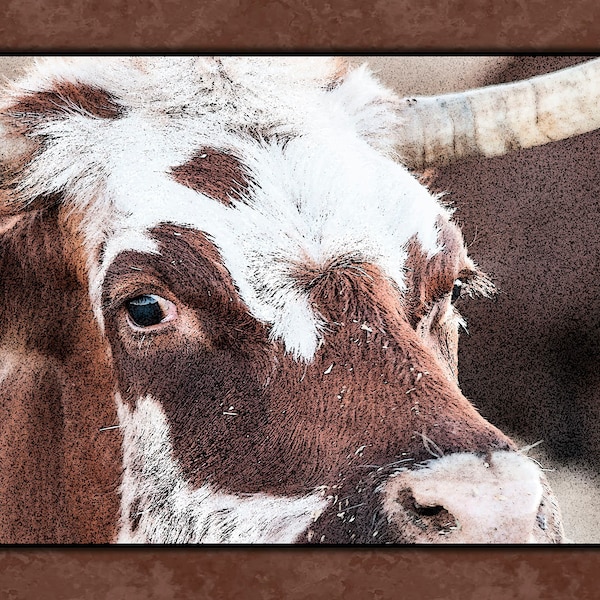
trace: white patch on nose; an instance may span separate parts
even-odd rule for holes
[[[499,451],[492,454],[489,463],[474,454],[466,453],[452,454],[430,462],[426,468],[402,472],[388,481],[384,488],[384,507],[389,519],[408,528],[413,527],[410,516],[411,507],[402,506],[400,499],[402,492],[408,492],[420,507],[443,507],[456,522],[453,526],[437,539],[424,540],[417,536],[416,542],[425,541],[460,543],[527,543],[543,541],[543,535],[537,533],[537,515],[543,495],[540,470],[531,460],[514,452]]]
[[[129,543],[293,543],[316,519],[328,503],[319,492],[315,492],[302,497],[279,497],[267,494],[230,494],[215,490],[208,482],[196,490],[186,481],[180,468],[174,459],[168,424],[159,403],[149,397],[139,398],[134,410],[130,410],[117,394],[116,400],[123,439],[124,470],[121,488],[121,527],[116,541]]]

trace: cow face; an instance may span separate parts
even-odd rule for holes
[[[517,452],[511,441],[483,419],[461,393],[457,384],[456,348],[461,320],[454,303],[462,296],[490,292],[490,283],[469,258],[449,211],[394,159],[392,133],[398,124],[392,95],[378,85],[365,70],[343,75],[335,63],[233,59],[137,60],[46,64],[46,77],[25,82],[5,111],[9,125],[35,142],[16,170],[10,192],[17,203],[42,202],[52,194],[63,206],[63,227],[75,244],[97,322],[104,334],[115,375],[115,396],[123,440],[120,541],[159,542],[302,542],[344,543],[561,541],[559,513],[539,468]]]

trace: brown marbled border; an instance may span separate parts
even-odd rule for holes
[[[0,50],[40,52],[50,49],[57,51],[194,51],[200,48],[212,51],[294,51],[310,49],[314,51],[422,51],[437,52],[447,50],[477,52],[488,51],[597,50],[600,18],[600,2],[585,0],[571,3],[560,0],[508,0],[504,2],[469,0],[376,0],[360,3],[349,0],[338,0],[334,3],[280,0],[257,2],[253,0],[221,0],[213,2],[166,0],[152,2],[111,0],[80,0],[77,4],[64,0],[42,3],[35,0],[4,0],[0,23]]]
[[[38,599],[184,600],[189,599],[305,600],[326,598],[428,600],[584,599],[597,597],[596,573],[600,572],[600,554],[594,548],[569,548],[560,549],[512,548],[290,549],[238,548],[234,549],[102,548],[0,548],[0,598],[9,600]],[[346,0],[318,3],[275,1],[260,3],[222,0],[217,4],[163,0],[162,4],[152,3],[83,0],[75,5],[62,0],[41,4],[33,0],[6,0],[0,25],[0,49],[13,52],[68,51],[280,51],[357,52],[524,51],[598,50],[600,6],[595,0],[568,4],[561,0],[510,0],[504,3],[469,0],[422,0],[412,7],[406,0],[382,0],[356,5]]]
[[[600,564],[600,554],[592,548],[450,548],[387,548],[371,549],[327,548],[315,550],[287,548],[280,549],[264,548],[145,548],[113,547],[109,548],[73,548],[7,549],[0,552],[0,597],[7,600],[35,599],[96,600],[188,600],[315,600],[336,598],[370,600],[556,600],[597,598],[596,578]]]

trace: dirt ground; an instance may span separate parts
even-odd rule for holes
[[[374,71],[378,72],[384,81],[401,95],[414,95],[456,91],[481,85],[488,72],[506,63],[507,57],[351,57],[351,61],[358,64],[366,61]],[[579,464],[559,464],[551,461],[543,454],[542,446],[532,450],[529,455],[536,459],[547,471],[547,475],[562,508],[566,532],[571,541],[578,543],[600,543],[600,530],[596,516],[600,511],[600,478],[598,474]],[[32,61],[31,57],[5,56],[0,58],[0,76],[9,80],[19,77]],[[523,447],[537,440],[522,441]]]

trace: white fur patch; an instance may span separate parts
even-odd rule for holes
[[[20,187],[33,195],[67,190],[68,199],[86,214],[85,235],[92,257],[103,239],[107,243],[102,265],[90,268],[90,292],[100,322],[100,296],[104,275],[111,261],[123,250],[157,251],[146,231],[162,222],[184,225],[206,232],[216,244],[242,298],[255,318],[271,325],[272,339],[280,339],[296,358],[311,359],[321,339],[322,323],[293,277],[294,267],[307,261],[318,266],[345,255],[375,264],[402,289],[406,242],[415,235],[431,255],[438,250],[436,220],[447,212],[414,177],[392,158],[394,131],[400,126],[394,110],[395,95],[380,85],[365,68],[352,72],[333,92],[325,89],[336,65],[329,59],[224,58],[217,60],[189,57],[47,61],[19,89],[49,89],[56,78],[78,81],[107,90],[125,107],[123,118],[105,120],[74,113],[65,118],[45,121],[31,136],[44,135],[45,149],[29,167]],[[221,148],[241,159],[253,180],[243,201],[228,207],[171,180],[171,169],[187,162],[200,147]],[[258,137],[243,132],[258,131]]]
[[[180,468],[174,460],[168,424],[159,403],[149,397],[139,399],[133,412],[117,397],[118,414],[123,434],[124,470],[121,488],[121,526],[117,542],[137,543],[293,543],[314,521],[328,504],[321,493],[316,492],[302,497],[285,498],[264,494],[243,494],[235,495],[215,490],[207,483],[195,490],[185,480]],[[137,527],[133,528],[129,513],[135,504]]]
[[[471,453],[457,453],[432,460],[426,468],[402,472],[391,478],[385,485],[383,505],[390,519],[402,520],[404,508],[395,500],[399,491],[408,489],[416,502],[422,506],[442,506],[456,519],[457,525],[452,533],[439,542],[460,543],[530,543],[540,541],[541,536],[534,533],[539,528],[536,519],[542,498],[543,490],[539,468],[528,458],[515,452],[497,451],[492,453],[489,462]]]

